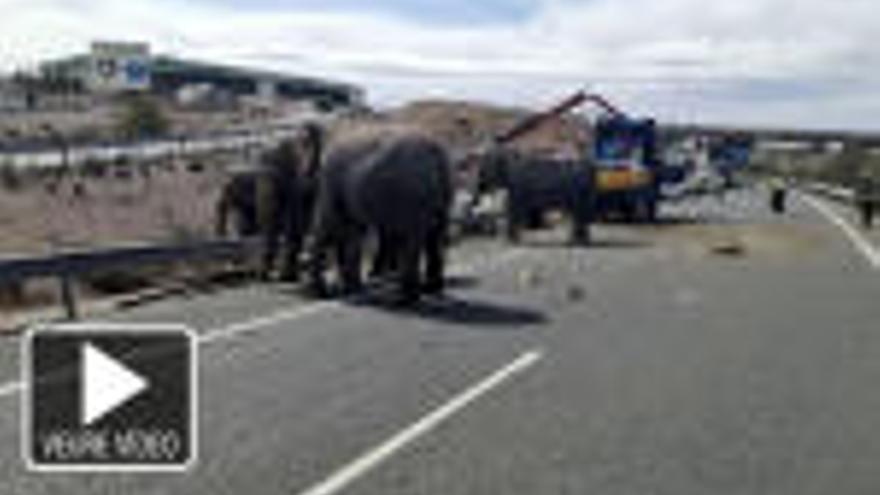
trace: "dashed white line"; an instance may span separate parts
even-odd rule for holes
[[[341,307],[341,301],[322,301],[309,304],[293,309],[281,311],[211,330],[199,335],[198,340],[199,344],[208,344],[231,339],[244,334],[271,327],[278,323],[299,319],[328,310]],[[465,274],[490,271],[525,254],[526,250],[514,249],[507,249],[506,251],[498,255],[465,264],[456,265],[450,268],[450,274]],[[13,396],[24,389],[25,385],[20,381],[16,380],[0,384],[0,398]]]
[[[544,356],[540,350],[533,350],[526,353],[481,381],[472,386],[420,419],[333,473],[322,481],[300,493],[300,495],[334,495],[411,443],[432,430],[479,398],[537,363]]]
[[[822,214],[830,221],[841,229],[855,247],[868,261],[875,270],[880,269],[880,252],[861,234],[848,222],[825,203],[807,194],[800,194],[801,198],[808,204]]]

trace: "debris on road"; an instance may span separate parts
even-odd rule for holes
[[[733,238],[722,240],[709,247],[711,252],[717,255],[737,257],[740,256],[744,256],[747,252],[746,247],[742,240],[737,238]]]
[[[748,224],[694,224],[668,227],[657,231],[658,238],[663,242],[698,256],[719,256],[735,258],[764,256],[781,257],[799,256],[813,252],[825,242],[821,233],[807,226],[792,225]]]
[[[538,268],[528,268],[521,271],[519,275],[519,281],[521,286],[525,288],[535,288],[541,286],[544,281],[543,275]]]
[[[569,286],[566,292],[566,299],[570,302],[579,302],[585,300],[586,294],[584,288],[578,285]]]

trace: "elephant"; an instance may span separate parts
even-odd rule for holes
[[[550,209],[563,209],[570,217],[572,226],[571,239],[574,244],[590,244],[590,228],[594,215],[595,188],[594,167],[589,161],[530,156],[512,149],[496,146],[476,156],[476,196],[501,189],[507,193],[506,216],[506,235],[511,242],[519,242],[521,228],[540,228],[544,213]]]
[[[281,279],[285,281],[295,281],[299,279],[299,259],[304,241],[309,231],[315,200],[315,180],[320,161],[322,140],[320,128],[307,126],[304,138],[300,141],[287,139],[261,156],[259,169],[235,174],[224,187],[217,205],[217,233],[225,236],[229,214],[235,214],[237,234],[242,237],[262,235],[264,247],[260,273],[263,278],[269,278],[282,245],[284,249]]]
[[[448,155],[442,145],[433,139],[410,130],[380,129],[348,136],[329,149],[318,175],[318,190],[311,250],[310,279],[312,292],[320,296],[327,296],[329,292],[324,273],[329,250],[334,249],[343,295],[362,291],[361,261],[364,237],[369,234],[377,236],[379,247],[374,263],[373,274],[392,272],[396,277],[396,300],[401,303],[415,303],[424,294],[442,292],[444,287],[444,259],[452,197],[452,177]]]
[[[234,172],[223,186],[218,200],[216,204],[216,220],[215,231],[218,236],[225,237],[229,234],[230,216],[233,223],[234,233],[239,237],[250,237],[258,234],[260,230],[258,200],[261,175],[261,170],[242,170]]]

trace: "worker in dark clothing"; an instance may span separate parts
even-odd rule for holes
[[[878,191],[878,186],[874,178],[868,174],[860,178],[856,190],[856,203],[861,215],[862,220],[862,224],[865,229],[871,229],[875,213],[878,207],[880,191]]]
[[[784,181],[779,178],[774,178],[770,184],[770,201],[771,209],[774,213],[779,214],[785,213],[787,196],[787,187]]]

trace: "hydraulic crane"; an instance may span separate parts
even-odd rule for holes
[[[617,215],[627,219],[639,219],[652,221],[656,218],[657,204],[659,200],[659,183],[661,179],[661,162],[658,155],[656,126],[653,119],[637,119],[627,115],[601,95],[580,90],[548,110],[531,115],[517,122],[510,129],[494,137],[495,144],[505,145],[536,129],[548,121],[560,118],[567,113],[584,104],[591,103],[599,107],[603,113],[592,128],[593,145],[591,150],[584,150],[584,155],[595,163],[595,188],[596,206],[598,213],[605,216]]]

